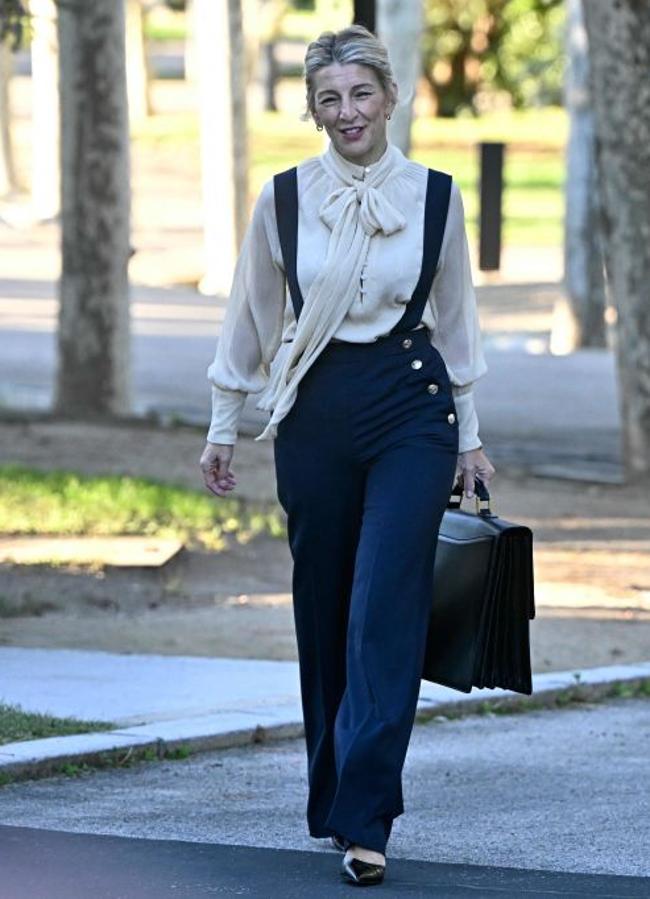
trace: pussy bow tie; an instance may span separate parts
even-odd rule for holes
[[[406,221],[402,214],[390,203],[379,189],[370,186],[364,181],[359,180],[355,184],[343,186],[334,190],[323,202],[319,209],[319,217],[332,231],[339,221],[348,220],[358,211],[358,220],[364,232],[370,236],[381,230],[387,236],[406,227]]]

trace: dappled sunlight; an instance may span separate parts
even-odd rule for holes
[[[292,593],[260,593],[258,594],[241,594],[227,597],[225,600],[219,598],[215,599],[215,603],[238,607],[279,607],[292,605]]]

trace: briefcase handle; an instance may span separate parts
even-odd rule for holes
[[[486,518],[494,518],[498,517],[491,509],[491,500],[489,492],[484,483],[476,476],[474,485],[476,504],[476,514]],[[447,508],[459,510],[464,496],[464,489],[462,477],[457,480],[452,489]]]

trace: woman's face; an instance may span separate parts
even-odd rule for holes
[[[313,116],[317,124],[322,124],[337,151],[350,161],[362,165],[368,165],[380,158],[386,146],[386,118],[393,110],[396,97],[394,92],[390,96],[383,90],[373,68],[353,63],[345,64],[334,63],[316,71],[313,76],[314,96]]]

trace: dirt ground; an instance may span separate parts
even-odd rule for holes
[[[97,571],[68,567],[0,565],[0,645],[102,649],[107,651],[291,659],[296,655],[291,599],[291,561],[285,541],[262,536],[242,546],[233,540],[226,552],[212,553],[185,550],[159,571],[107,569]],[[650,521],[646,499],[639,489],[528,477],[520,473],[500,471],[492,487],[496,511],[503,517],[529,524],[535,532],[535,568],[538,615],[531,627],[534,669],[540,671],[647,660],[650,656]],[[0,422],[0,463],[17,462],[46,470],[54,467],[89,472],[123,472],[201,488],[197,462],[203,443],[203,432],[190,428],[165,429],[144,425],[83,425],[70,421]],[[234,464],[242,499],[275,501],[271,445],[242,438],[236,449]]]

